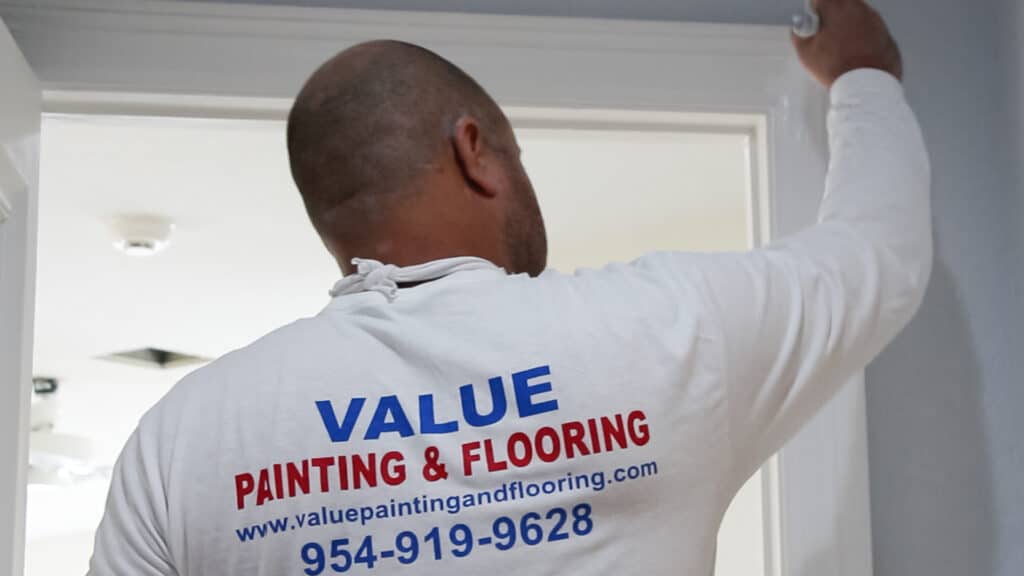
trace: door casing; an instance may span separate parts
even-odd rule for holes
[[[0,176],[0,573],[21,574],[23,561],[27,462],[35,285],[38,160],[41,97],[40,88],[9,32],[0,22]]]

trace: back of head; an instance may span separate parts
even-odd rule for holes
[[[289,117],[287,135],[292,173],[312,222],[323,238],[357,238],[387,218],[402,197],[417,193],[424,174],[432,168],[445,149],[454,123],[463,115],[473,116],[484,126],[497,126],[506,121],[499,107],[473,79],[452,63],[421,47],[396,41],[374,41],[350,48],[323,64],[305,85],[296,100]],[[500,147],[502,142],[491,141],[488,145]]]

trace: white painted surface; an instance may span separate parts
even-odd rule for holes
[[[3,224],[11,215],[13,208],[7,194],[9,193],[4,191],[11,186],[6,186],[0,187],[0,224]]]
[[[0,22],[0,184],[0,207],[5,214],[0,220],[0,520],[0,573],[20,574],[23,562],[28,413],[31,376],[34,282],[40,90],[31,71],[4,25]]]
[[[813,222],[822,187],[825,162],[824,91],[812,85],[796,61],[783,28],[356,11],[101,0],[0,0],[0,12],[12,27],[47,88],[72,90],[50,104],[51,110],[98,107],[111,111],[263,117],[279,114],[281,100],[293,96],[306,74],[328,55],[356,41],[377,37],[399,37],[431,47],[465,67],[505,105],[757,114],[765,119],[752,153],[768,159],[762,172],[751,176],[756,187],[772,195],[767,217],[755,220],[758,241],[795,231]],[[870,564],[870,520],[867,502],[867,465],[863,450],[863,406],[855,389],[839,396],[805,432],[783,450],[778,475],[770,475],[764,498],[779,517],[767,517],[769,568],[776,574],[862,575]],[[76,102],[74,94],[82,89],[102,93]],[[833,474],[822,474],[823,462],[841,462]],[[140,106],[128,93],[149,93]],[[184,94],[181,109],[168,94]],[[271,98],[252,105],[251,97]]]

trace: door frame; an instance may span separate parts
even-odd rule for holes
[[[35,288],[38,158],[40,115],[40,88],[13,38],[0,22],[0,78],[5,83],[0,100],[0,523],[0,573],[21,574],[25,544],[25,514],[28,443],[30,420],[31,377]]]
[[[795,57],[785,28],[776,27],[358,10],[134,0],[0,0],[0,12],[44,86],[44,113],[281,119],[306,76],[331,53],[348,45],[375,38],[401,38],[439,51],[474,75],[509,111],[515,123],[543,123],[551,109],[573,109],[581,122],[598,122],[603,112],[628,110],[638,122],[663,123],[682,113],[717,114],[739,119],[735,128],[747,132],[763,162],[754,161],[754,243],[760,243],[800,230],[815,221],[827,163],[826,92],[810,80]],[[764,468],[766,574],[773,576],[860,576],[872,574],[866,419],[862,376],[848,386]]]

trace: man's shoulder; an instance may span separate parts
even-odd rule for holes
[[[598,268],[581,268],[571,273],[564,273],[553,270],[545,272],[539,279],[550,288],[566,290],[577,296],[620,302],[666,298],[672,300],[672,306],[678,305],[682,299],[692,296],[695,275],[703,268],[714,263],[715,255],[664,251],[647,253],[629,262],[614,262]]]

